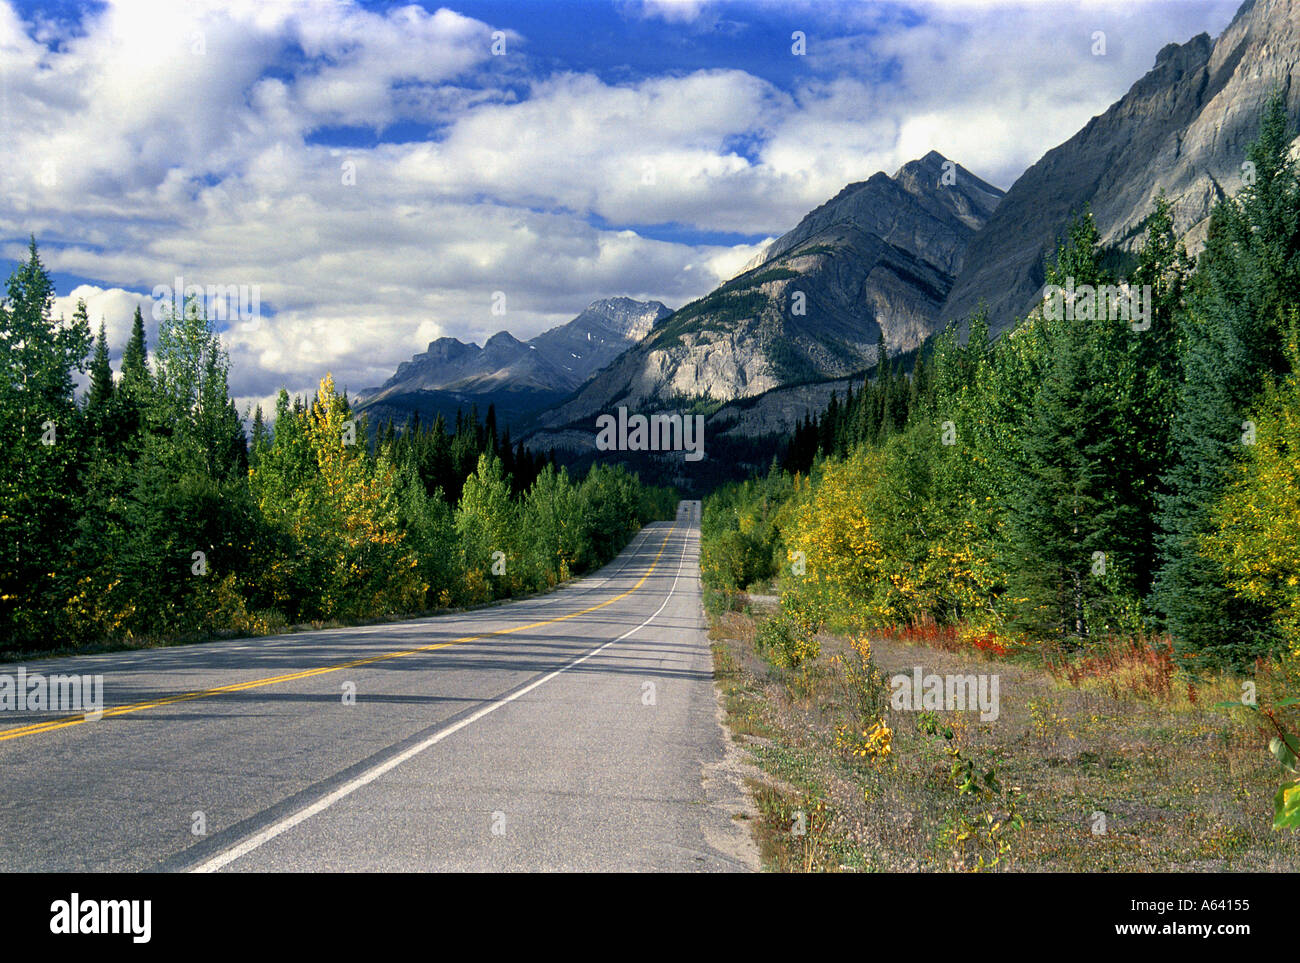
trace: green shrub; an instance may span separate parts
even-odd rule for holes
[[[820,653],[820,643],[816,635],[816,624],[807,616],[783,610],[759,625],[756,636],[756,647],[769,662],[782,668],[797,668],[809,659],[815,659]]]

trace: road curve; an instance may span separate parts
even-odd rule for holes
[[[722,871],[756,869],[755,847],[735,815],[748,808],[719,724],[698,581],[698,502],[686,502],[674,522],[648,524],[610,565],[547,595],[467,612],[382,625],[306,632],[278,637],[24,663],[26,673],[103,675],[105,713],[98,721],[54,713],[0,712],[0,871]],[[0,675],[18,673],[15,665],[0,665]]]

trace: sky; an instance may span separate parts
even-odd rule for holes
[[[745,0],[497,0],[440,5],[322,0],[132,0],[102,3],[0,0],[0,269],[6,277],[34,235],[57,287],[56,313],[68,316],[84,297],[95,329],[103,320],[116,367],[136,304],[143,306],[150,346],[156,343],[155,301],[182,282],[244,294],[217,325],[231,360],[231,388],[241,409],[270,402],[281,387],[305,394],[328,372],[353,394],[384,382],[398,365],[443,335],[481,343],[502,328],[523,339],[571,319],[600,296],[657,299],[674,308],[709,291],[841,188],[936,150],[1001,188],[1115,101],[1150,68],[1163,45],[1223,31],[1238,0],[1075,0],[1068,2]]]

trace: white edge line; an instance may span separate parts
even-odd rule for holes
[[[438,732],[396,756],[370,769],[317,801],[192,869],[191,873],[208,873],[215,872],[310,818],[451,735],[537,688],[561,674],[577,666],[648,625],[661,613],[673,596],[680,576],[690,538],[690,528],[684,530],[683,549],[672,587],[659,608],[648,618],[622,635],[590,651],[517,691],[481,708],[469,716]]]

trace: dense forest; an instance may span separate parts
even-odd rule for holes
[[[228,390],[228,358],[198,299],[162,320],[152,363],[139,308],[116,377],[102,323],[95,339],[83,302],[69,319],[51,317],[54,288],[32,239],[27,259],[11,274],[0,310],[0,652],[16,652],[272,632],[297,623],[343,622],[467,605],[547,588],[612,558],[644,521],[673,516],[676,493],[644,485],[625,469],[595,466],[580,479],[497,435],[494,413],[461,415],[455,424],[368,427],[326,375],[311,399],[280,393],[272,422],[254,412],[248,434]],[[89,387],[78,397],[77,373],[88,373]]]
[[[1020,641],[1051,640],[1078,651],[1101,639],[1169,637],[1185,669],[1249,669],[1259,660],[1300,651],[1300,209],[1300,180],[1289,148],[1293,134],[1281,99],[1273,99],[1248,154],[1243,189],[1214,208],[1204,249],[1194,263],[1175,236],[1170,208],[1158,199],[1125,280],[1114,276],[1120,259],[1101,247],[1091,214],[1079,212],[1047,266],[1047,284],[1150,286],[1149,323],[1138,324],[1114,311],[1034,312],[995,341],[982,314],[928,341],[908,375],[884,355],[858,391],[801,425],[768,475],[722,488],[705,502],[701,564],[707,583],[729,590],[778,579],[786,635],[820,624],[875,626],[937,623]]]

